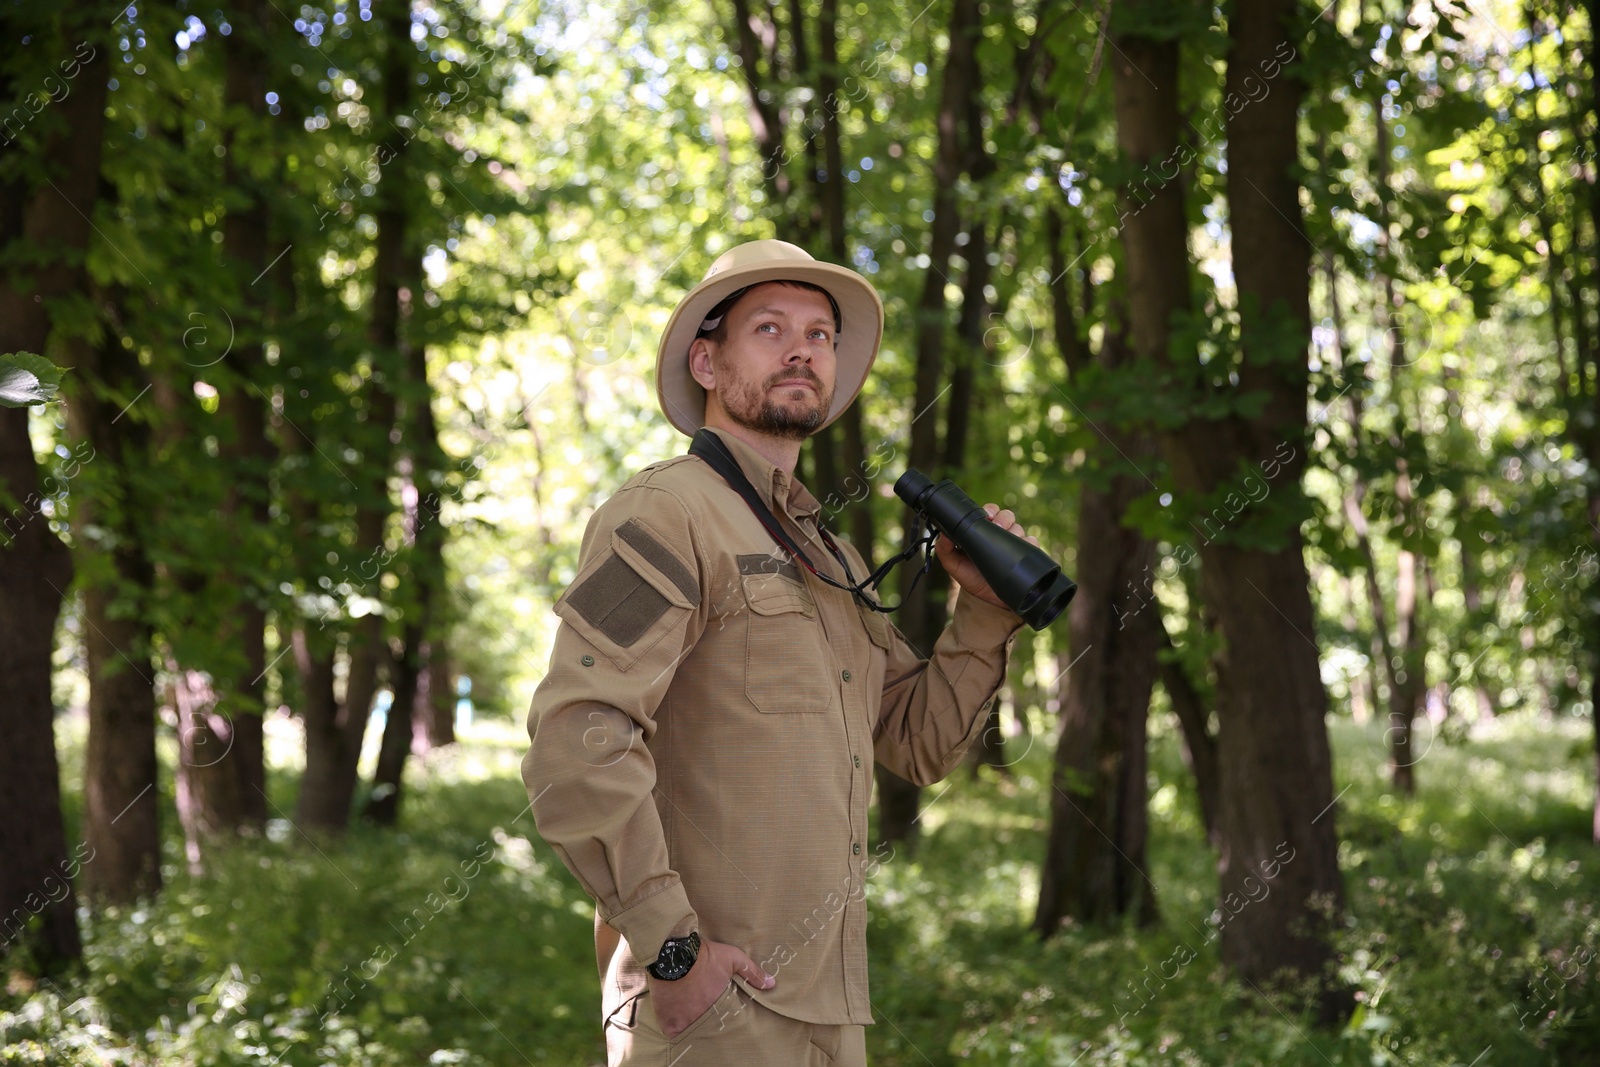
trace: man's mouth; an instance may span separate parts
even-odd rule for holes
[[[775,384],[775,387],[798,386],[804,386],[811,389],[815,392],[818,391],[816,385],[808,379],[786,379]]]

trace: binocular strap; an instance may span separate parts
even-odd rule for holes
[[[919,549],[925,550],[925,559],[907,591],[907,595],[931,566],[937,532],[930,529],[926,536],[921,536],[922,516],[917,512],[910,541],[903,551],[880,566],[861,582],[856,582],[848,564],[828,531],[818,521],[817,526],[819,535],[842,567],[850,584],[841,583],[818,571],[800,547],[788,536],[725,445],[714,433],[702,428],[693,437],[688,453],[703,460],[739,494],[779,545],[820,580],[834,587],[849,591],[860,601],[874,610],[885,613],[897,610],[905,603],[906,596],[896,605],[886,606],[872,599],[866,592],[869,587],[875,590],[893,567],[914,557]],[[870,567],[870,545],[863,555]]]

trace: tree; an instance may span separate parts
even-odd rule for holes
[[[847,237],[844,166],[839,116],[847,104],[841,94],[838,48],[838,0],[822,0],[818,22],[819,60],[815,80],[819,106],[813,110],[807,126],[814,131],[820,125],[821,161],[815,159],[814,138],[808,138],[808,153],[828,256],[834,262],[847,265],[850,261]],[[862,404],[856,403],[847,408],[836,422],[812,439],[813,479],[831,519],[833,489],[844,488],[847,498],[838,505],[847,516],[850,539],[868,559],[878,536],[869,495],[856,496],[850,485],[861,485],[868,469],[868,453],[863,427]],[[847,473],[842,480],[838,472],[840,466]]]
[[[977,110],[971,104],[983,91],[976,50],[984,22],[978,0],[954,0],[949,17],[948,38],[935,123],[938,132],[932,167],[931,221],[927,249],[928,262],[915,305],[913,396],[907,465],[923,471],[934,470],[941,457],[941,433],[937,408],[946,390],[944,382],[949,369],[945,354],[949,310],[946,290],[958,234],[964,228],[957,184],[971,162],[974,142],[982,150],[982,130],[970,127]],[[897,625],[910,645],[924,654],[931,650],[946,621],[949,578],[937,567],[912,590],[913,567],[901,568],[901,592],[904,600]],[[880,765],[875,770],[879,810],[878,835],[882,841],[915,843],[920,789]],[[948,434],[949,418],[970,400],[970,393],[951,398],[943,451],[952,448]],[[915,516],[905,508],[903,543],[910,543]]]
[[[1593,534],[1593,543],[1600,546],[1600,438],[1600,322],[1596,324],[1577,354],[1582,373],[1564,379],[1573,383],[1569,403],[1589,465],[1586,522]],[[1600,153],[1600,63],[1600,0],[1589,0],[1585,5],[1589,31],[1587,52],[1589,83],[1587,95],[1589,136],[1584,152],[1591,165],[1585,170],[1586,200],[1594,248],[1591,259],[1581,268],[1580,285],[1594,290],[1594,307],[1600,308],[1600,175],[1594,175],[1594,163]],[[1600,578],[1590,579],[1595,583],[1587,600],[1590,607],[1590,702],[1596,741],[1596,790],[1593,809],[1593,841],[1600,847],[1600,595]],[[1575,290],[1575,323],[1587,315]]]
[[[1343,898],[1334,831],[1332,775],[1313,608],[1298,525],[1303,516],[1298,481],[1306,463],[1310,245],[1303,231],[1297,179],[1299,106],[1305,90],[1293,36],[1295,5],[1287,0],[1241,0],[1231,12],[1225,81],[1228,221],[1233,234],[1250,234],[1249,246],[1236,241],[1232,265],[1238,292],[1237,358],[1201,363],[1192,342],[1164,346],[1137,336],[1133,344],[1164,372],[1161,443],[1179,491],[1202,511],[1238,495],[1238,480],[1266,462],[1281,481],[1278,493],[1203,541],[1198,550],[1203,598],[1215,615],[1223,647],[1217,666],[1220,898],[1239,901],[1270,880],[1272,893],[1236,914],[1222,930],[1221,955],[1242,977],[1258,986],[1290,974],[1320,983],[1319,1010],[1330,1021],[1347,1008],[1327,968],[1333,957],[1327,933]],[[1120,140],[1131,165],[1142,166],[1177,158],[1180,117],[1170,66],[1148,71],[1136,57],[1114,68]],[[1187,286],[1174,262],[1146,254],[1139,235],[1158,230],[1145,214],[1173,209],[1154,199],[1127,226],[1129,290],[1159,286],[1170,314]],[[1117,47],[1137,47],[1144,62],[1159,61],[1162,53],[1124,35]],[[1133,0],[1124,26],[1139,26],[1142,8]]]
[[[1263,523],[1279,535],[1271,548],[1222,540],[1201,549],[1204,596],[1215,607],[1225,647],[1218,684],[1221,857],[1221,895],[1224,900],[1276,872],[1274,894],[1230,923],[1222,935],[1222,954],[1246,979],[1268,982],[1284,971],[1323,982],[1319,1011],[1329,1021],[1348,1010],[1348,1000],[1327,970],[1332,955],[1326,934],[1344,900],[1338,865],[1331,761],[1325,724],[1326,702],[1314,633],[1315,617],[1294,506],[1306,450],[1309,247],[1300,219],[1298,112],[1304,89],[1294,55],[1295,4],[1286,0],[1243,0],[1230,19],[1225,93],[1248,98],[1251,80],[1281,70],[1272,93],[1229,115],[1227,202],[1232,232],[1252,235],[1251,254],[1232,257],[1240,304],[1239,398],[1263,399],[1260,415],[1233,414],[1221,425],[1223,447],[1203,456],[1195,448],[1211,429],[1191,422],[1168,455],[1183,484],[1193,492],[1215,492],[1238,467],[1282,456],[1288,514],[1262,508]]]
[[[436,689],[449,690],[449,676],[439,643],[445,591],[444,532],[438,517],[445,464],[432,409],[433,391],[427,378],[427,348],[415,338],[404,345],[406,358],[404,436],[407,446],[400,463],[403,485],[405,535],[404,588],[407,594],[397,656],[391,662],[392,695],[365,818],[382,826],[397,822],[406,760],[415,743],[427,743]]]
[[[146,414],[132,410],[147,387],[147,375],[119,329],[119,293],[93,287],[96,307],[104,312],[104,322],[90,324],[91,335],[68,338],[67,350],[79,370],[67,419],[76,450],[81,443],[97,461],[80,480],[70,513],[78,584],[82,590],[85,658],[89,684],[89,734],[86,753],[84,835],[96,861],[84,868],[82,887],[87,895],[106,902],[130,902],[161,889],[160,797],[156,748],[157,704],[154,679],[153,568],[147,547],[155,540],[148,525],[154,503],[149,488],[150,432]]]
[[[267,405],[259,380],[263,377],[272,279],[269,244],[278,153],[261,149],[270,142],[267,96],[275,71],[270,57],[280,50],[284,20],[260,0],[244,0],[229,13],[236,30],[215,42],[222,62],[222,184],[228,195],[222,225],[222,250],[230,299],[242,331],[221,357],[219,414],[222,422],[219,460],[232,474],[218,516],[239,540],[241,550],[212,571],[194,589],[222,608],[221,634],[224,655],[218,664],[180,664],[174,693],[179,704],[178,808],[191,857],[198,856],[209,837],[265,825],[267,811],[263,726],[265,704],[267,596],[259,557],[247,547],[261,544],[270,517],[269,473],[274,449],[267,432]]]
[[[0,408],[0,504],[6,517],[0,548],[0,675],[7,689],[0,720],[8,742],[0,748],[0,843],[0,924],[5,924],[0,954],[9,953],[21,940],[48,971],[81,954],[71,876],[78,866],[68,855],[54,742],[51,665],[56,620],[74,572],[69,550],[51,530],[41,507],[41,483],[25,408]],[[0,274],[0,353],[49,353],[54,325],[84,286],[83,255],[88,246],[98,182],[108,62],[101,28],[111,23],[109,5],[85,5],[78,8],[8,14],[0,23],[0,37],[11,51],[0,64],[0,91],[7,147],[14,139],[34,151],[0,154],[0,250],[7,256]],[[76,81],[75,91],[52,105],[45,79]],[[11,125],[20,108],[23,123]]]
[[[380,597],[376,576],[383,571],[387,526],[393,505],[386,484],[393,461],[398,390],[405,374],[407,346],[412,343],[405,333],[421,271],[408,182],[418,120],[415,113],[415,80],[410,74],[412,12],[409,5],[392,7],[382,21],[381,103],[372,129],[378,140],[372,151],[382,173],[377,184],[376,233],[372,275],[372,293],[366,335],[372,370],[365,420],[353,427],[363,459],[381,478],[359,491],[353,510],[354,546],[361,557],[360,579],[369,598]],[[387,651],[382,613],[368,609],[349,632],[347,679],[342,700],[334,693],[334,646],[325,640],[316,642],[302,629],[296,636],[296,655],[305,688],[306,762],[297,811],[300,823],[335,832],[346,827],[354,797],[361,746]],[[406,719],[406,709],[396,709],[395,714]]]
[[[1051,820],[1034,928],[1048,937],[1066,915],[1083,922],[1105,922],[1130,913],[1143,923],[1155,920],[1156,902],[1146,870],[1147,817],[1147,720],[1163,630],[1150,586],[1156,553],[1153,540],[1125,524],[1130,503],[1145,491],[1144,477],[1129,472],[1115,453],[1101,457],[1102,471],[1085,471],[1078,501],[1078,593],[1069,609],[1071,666],[1061,683],[1064,692],[1051,795]],[[1125,432],[1107,421],[1097,422],[1111,449],[1142,458],[1149,451],[1148,436]],[[1097,354],[1098,365],[1110,371],[1129,361],[1126,338],[1110,333]],[[1150,314],[1142,307],[1131,312],[1133,323]]]
[[[1130,914],[1145,924],[1157,917],[1153,887],[1146,872],[1147,812],[1147,718],[1165,632],[1153,589],[1157,565],[1155,540],[1131,521],[1134,503],[1155,486],[1151,472],[1160,473],[1149,423],[1126,400],[1144,392],[1138,364],[1168,349],[1174,320],[1190,304],[1186,213],[1181,182],[1161,181],[1148,201],[1120,214],[1125,280],[1105,311],[1107,321],[1097,351],[1080,338],[1060,206],[1050,208],[1051,293],[1055,334],[1075,407],[1086,428],[1088,462],[1079,470],[1077,560],[1079,591],[1070,608],[1070,668],[1061,680],[1062,709],[1052,782],[1050,830],[1034,927],[1043,937],[1052,934],[1064,917],[1103,923]],[[1120,33],[1109,61],[1115,69],[1116,134],[1121,151],[1135,164],[1158,160],[1153,147],[1176,139],[1179,43],[1169,35],[1155,40],[1141,27]],[[1092,306],[1091,283],[1085,270],[1082,304]],[[1123,26],[1136,28],[1130,8]]]

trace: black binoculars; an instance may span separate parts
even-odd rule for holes
[[[908,469],[895,483],[894,492],[935,530],[948,538],[973,561],[994,592],[1036,631],[1048,626],[1070,603],[1078,586],[1061,571],[1061,566],[1038,547],[990,522],[986,511],[947,478],[936,483],[915,468]]]

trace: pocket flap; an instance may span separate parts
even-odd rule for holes
[[[612,534],[612,548],[646,581],[675,606],[693,608],[699,603],[699,583],[693,572],[664,544],[635,520],[630,519],[616,526]]]
[[[741,580],[746,602],[753,613],[768,616],[794,612],[801,613],[808,617],[815,617],[816,611],[815,604],[805,586],[778,573],[743,574]]]
[[[874,644],[887,651],[891,646],[891,624],[885,614],[858,604],[858,608],[865,624],[869,637]]]

